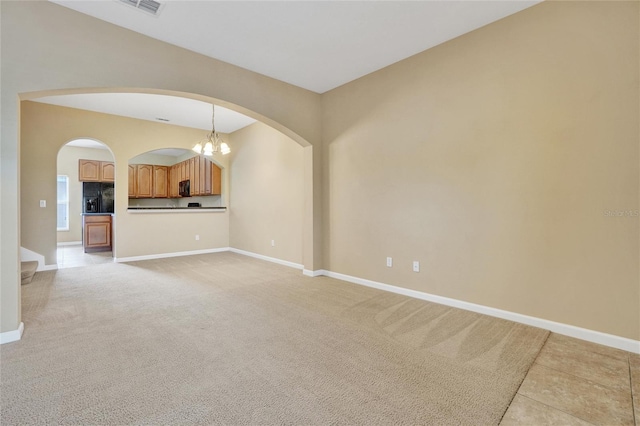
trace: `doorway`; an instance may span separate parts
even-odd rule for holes
[[[57,160],[57,262],[58,268],[78,267],[110,262],[113,262],[112,239],[112,229],[115,194],[115,164],[114,157],[107,145],[97,140],[85,138],[70,141],[59,150]]]

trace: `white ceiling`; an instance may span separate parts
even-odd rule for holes
[[[541,0],[525,1],[444,0],[438,1],[264,1],[160,0],[163,4],[159,16],[153,16],[130,7],[117,0],[49,0],[55,3],[172,44],[320,93],[324,92],[434,46],[536,4]],[[207,130],[211,130],[211,105],[197,100],[170,96],[135,93],[100,93],[43,97],[35,101],[158,122],[165,118],[171,124]],[[247,116],[216,105],[216,131],[230,134],[256,121]],[[84,147],[92,142],[83,141]]]
[[[164,5],[158,16],[152,16],[115,0],[49,0],[63,6],[154,38],[320,93],[324,92],[461,35],[534,5],[541,0],[526,1],[522,0],[494,1],[475,0],[465,1],[444,0],[438,1],[218,1],[160,0]]]
[[[104,144],[91,139],[81,139],[83,138],[70,141],[64,146],[70,146],[86,148],[98,149],[102,149],[106,150],[109,148]],[[173,157],[177,157],[183,155],[188,152],[190,152],[189,150],[178,148],[167,148],[165,149],[160,149],[148,152],[148,153]]]
[[[38,98],[33,101],[117,115],[152,121],[206,130],[211,130],[212,107],[210,103],[179,97],[137,93],[98,93],[94,94],[85,94],[54,96]],[[215,105],[215,123],[217,131],[223,133],[231,133],[255,122],[255,120],[237,112]],[[169,120],[168,122],[158,120],[158,118]]]

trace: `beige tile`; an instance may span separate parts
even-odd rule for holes
[[[631,382],[633,402],[634,411],[635,413],[636,425],[640,425],[640,355],[634,354],[629,354],[629,358],[631,377]]]
[[[598,344],[554,333],[551,333],[547,341],[549,343],[559,343],[573,348],[577,351],[586,352],[592,352],[627,362],[628,356],[628,352],[621,350]]]
[[[501,426],[524,425],[554,425],[577,426],[587,426],[591,424],[561,411],[526,397],[517,394],[505,414],[500,424]]]
[[[624,391],[630,392],[629,368],[627,359],[621,360],[616,357],[612,357],[588,350],[580,349],[584,345],[562,340],[548,340],[538,356],[536,363],[580,377],[606,386]]]
[[[633,425],[634,421],[632,404],[630,392],[613,389],[591,381],[566,373],[562,372],[534,363],[524,380],[518,392],[522,395],[555,408],[586,421],[596,424],[617,425]]]

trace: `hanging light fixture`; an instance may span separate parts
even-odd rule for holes
[[[199,154],[202,154],[208,156],[212,156],[216,152],[221,152],[223,156],[231,152],[230,147],[224,142],[222,140],[220,136],[215,129],[215,107],[216,106],[212,105],[212,129],[210,133],[206,135],[206,139],[198,143],[191,149]]]

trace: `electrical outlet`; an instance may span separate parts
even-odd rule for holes
[[[413,261],[413,271],[415,272],[419,272],[420,270],[420,266],[419,261]]]
[[[392,267],[393,264],[392,257],[387,257],[386,260],[386,266],[388,267]]]
[[[41,208],[45,208],[46,206],[46,200],[40,200],[40,204],[39,204]]]
[[[275,245],[275,240],[271,240],[271,246],[274,247]]]
[[[200,237],[197,233],[195,236],[195,240],[198,241],[200,240]]]

